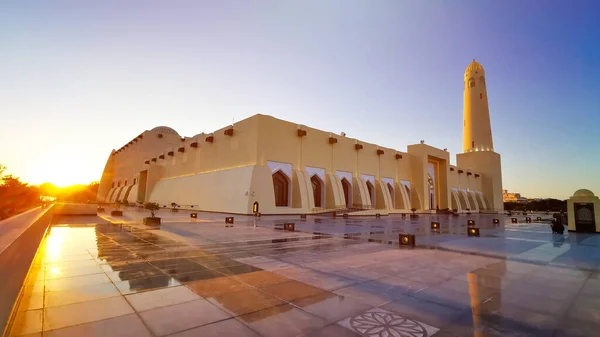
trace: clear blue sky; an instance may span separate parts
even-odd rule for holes
[[[502,155],[504,187],[531,197],[569,197],[578,187],[600,192],[600,1],[547,1],[531,0],[487,1],[351,1],[347,0],[311,1],[143,1],[2,1],[0,11],[0,162],[29,183],[49,181],[61,184],[98,180],[108,154],[144,130],[165,124],[188,136],[210,131],[258,113],[312,126],[401,150],[422,139],[434,146],[448,149],[453,155],[461,151],[463,72],[473,57],[483,64],[486,72],[495,149]]]

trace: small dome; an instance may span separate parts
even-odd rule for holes
[[[481,64],[477,62],[473,59],[473,60],[468,66],[466,69],[465,73],[473,72],[477,72],[479,71],[484,72],[484,70]]]
[[[162,134],[172,134],[177,135],[179,136],[178,132],[173,129],[169,127],[163,126],[159,126],[154,128],[150,131],[155,131]]]
[[[594,197],[594,193],[589,190],[585,189],[580,189],[576,191],[573,196],[576,197]]]

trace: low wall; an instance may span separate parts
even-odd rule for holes
[[[54,205],[54,214],[59,215],[97,215],[97,210],[98,204],[68,203],[58,203]]]
[[[13,306],[17,304],[17,300],[23,284],[35,255],[54,214],[54,207],[57,205],[52,205],[38,218],[0,254],[0,271],[2,271],[0,279],[0,331],[4,331],[11,316]]]

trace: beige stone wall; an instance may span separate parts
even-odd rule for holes
[[[173,201],[182,207],[219,212],[251,213],[253,203],[258,200],[262,214],[291,214],[316,212],[346,208],[341,177],[346,176],[351,183],[352,207],[381,209],[393,212],[407,211],[414,207],[420,210],[429,209],[427,177],[427,163],[433,160],[439,168],[436,184],[439,190],[438,203],[440,208],[451,208],[451,187],[466,188],[475,191],[482,191],[480,180],[450,171],[449,152],[423,144],[411,145],[406,153],[263,115],[257,115],[211,133],[182,138],[176,132],[160,127],[146,132],[108,158],[97,199],[114,201],[121,199],[127,194],[128,201],[153,201],[169,206]],[[285,167],[291,188],[288,207],[276,207],[273,189],[273,167]],[[325,200],[321,208],[316,208],[309,170],[321,170]],[[411,195],[399,184],[401,179],[411,183]],[[366,180],[371,180],[373,187],[373,205]],[[233,128],[233,135],[226,135],[224,131]],[[298,136],[298,129],[306,132],[305,136]],[[387,183],[394,187],[393,194],[388,190]],[[331,145],[329,138],[334,138],[338,141]],[[132,187],[134,177],[139,181]],[[356,144],[363,147],[357,150]],[[210,135],[212,142],[206,140]]]
[[[501,160],[499,154],[491,151],[479,151],[460,154],[457,155],[457,163],[459,167],[465,167],[472,172],[480,173],[481,184],[481,190],[490,204],[490,208],[494,211],[503,211],[504,207],[503,203],[502,192]],[[470,176],[466,175],[467,169],[463,177],[459,175],[459,183],[463,186],[472,186],[477,187],[476,178],[474,178],[474,174]]]

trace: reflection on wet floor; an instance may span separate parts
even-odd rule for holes
[[[593,336],[600,326],[600,275],[597,269],[580,270],[430,249],[404,250],[361,240],[348,240],[338,236],[340,228],[357,228],[362,235],[395,235],[396,228],[407,224],[348,219],[328,225],[326,220],[304,222],[306,231],[288,233],[267,228],[239,226],[234,232],[206,222],[201,225],[186,223],[159,231],[148,230],[136,225],[92,224],[67,225],[68,218],[50,228],[39,250],[27,279],[11,332],[12,336],[41,333],[45,336],[163,336],[228,335],[251,336],[294,336],[313,333],[317,336],[359,336],[369,329],[378,331],[386,327],[377,317],[403,324],[388,326],[391,335],[404,336],[408,328],[414,336],[521,336]],[[507,240],[505,228],[489,224],[489,240],[504,240],[500,246],[535,257],[550,248],[535,240],[530,234],[546,235],[540,227],[526,227],[519,240]],[[452,230],[430,233],[420,220],[422,238],[453,238]],[[587,256],[599,256],[597,247],[567,240],[568,248],[586,247]],[[177,231],[188,231],[195,240],[182,237]],[[456,223],[457,231],[463,230],[462,220]],[[483,242],[464,238],[465,242]]]

